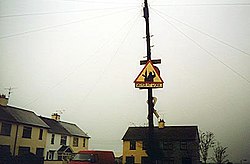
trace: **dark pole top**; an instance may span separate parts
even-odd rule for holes
[[[143,7],[145,21],[146,23],[146,34],[147,50],[147,60],[151,60],[151,52],[150,39],[149,24],[149,12],[147,0],[145,0],[144,3],[144,9]]]

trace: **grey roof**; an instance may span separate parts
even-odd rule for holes
[[[192,140],[199,139],[198,132],[198,127],[196,126],[166,126],[162,129],[157,128],[159,127],[155,127],[154,130],[155,137],[159,140],[167,140],[171,141],[178,140]],[[122,139],[123,140],[146,140],[148,136],[148,127],[129,127]]]
[[[39,116],[50,128],[48,131],[48,132],[58,134],[71,135],[59,122],[53,119],[48,118],[40,116]]]
[[[5,107],[0,105],[0,120],[5,121],[12,122],[16,122],[15,118],[9,113],[5,110]]]
[[[29,125],[41,127],[45,128],[49,128],[49,126],[34,113],[34,112],[19,108],[10,106],[1,106],[0,104],[0,120],[17,123]]]
[[[90,138],[87,134],[80,129],[76,124],[65,122],[59,121],[59,122],[70,134],[74,136],[78,136],[83,137]]]

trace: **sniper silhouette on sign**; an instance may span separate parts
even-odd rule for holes
[[[154,77],[155,79],[156,75],[154,71],[152,73],[150,70],[149,74],[147,74],[147,70],[146,70],[144,75],[142,75],[144,78],[144,82],[154,82]]]

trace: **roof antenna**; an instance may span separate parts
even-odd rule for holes
[[[5,90],[8,90],[8,99],[10,99],[10,95],[11,95],[13,89],[17,89],[14,87],[8,87],[10,88],[5,88]]]
[[[64,109],[60,109],[55,111],[57,112],[55,113],[62,114],[66,111]]]

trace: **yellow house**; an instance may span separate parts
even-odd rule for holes
[[[44,156],[44,151],[46,144],[46,139],[49,128],[47,124],[40,119],[34,112],[19,108],[10,106],[7,105],[8,100],[5,96],[1,95],[0,98],[0,150],[4,152],[10,152],[12,156],[19,155],[30,152],[42,157]]]
[[[122,139],[123,141],[123,162],[121,163],[128,164],[139,164],[162,163],[167,163],[190,164],[200,164],[199,147],[199,143],[198,126],[165,126],[163,123],[163,126],[155,127],[154,128],[155,147],[158,149],[154,151],[154,156],[158,159],[154,159],[154,162],[150,161],[147,154],[148,137],[148,127],[129,127]]]
[[[124,140],[123,143],[123,163],[125,163],[129,161],[133,161],[135,163],[139,163],[137,164],[141,163],[141,159],[146,158],[147,158],[148,154],[147,156],[143,141],[130,140],[128,141],[129,140]]]

